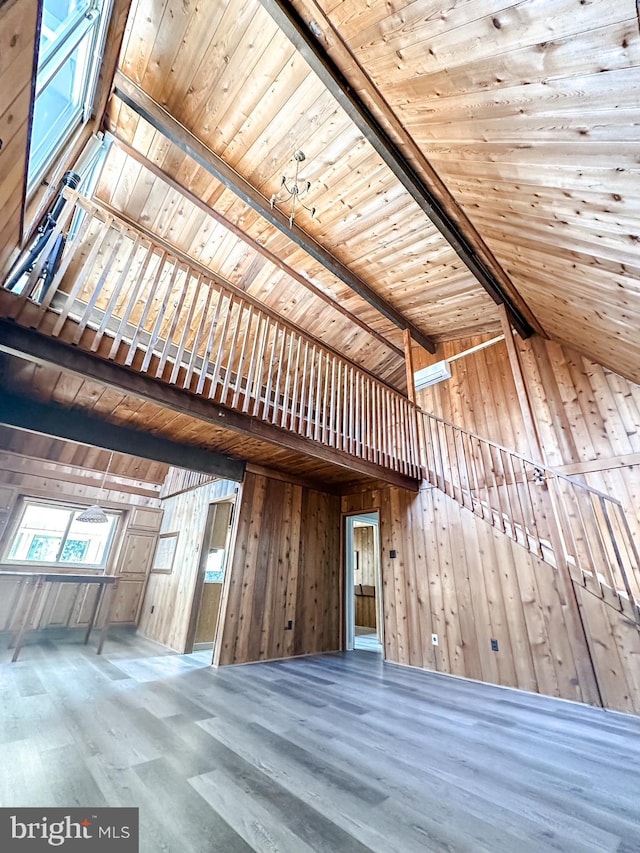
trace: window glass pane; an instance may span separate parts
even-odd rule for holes
[[[8,553],[7,560],[28,563],[45,563],[59,565],[71,564],[98,567],[102,567],[106,562],[106,558],[113,538],[118,516],[114,513],[107,513],[108,522],[96,524],[76,521],[82,510],[31,501],[26,504],[19,527],[15,534]]]
[[[91,565],[101,565],[106,555],[107,550],[110,543],[116,520],[115,516],[107,514],[108,523],[90,523],[77,521],[77,517],[81,511],[75,513],[74,521],[71,526],[59,562],[79,562]]]
[[[51,52],[53,45],[61,40],[64,35],[72,29],[83,16],[89,7],[91,0],[45,0],[43,9],[39,53],[39,66],[41,67]]]
[[[80,121],[82,112],[84,72],[91,35],[89,32],[49,82],[36,99],[33,117],[29,170],[30,174],[29,180],[38,172],[74,124]]]
[[[31,561],[55,561],[57,553],[70,518],[70,511],[66,509],[43,505],[34,505],[28,504],[25,510],[20,527],[9,554],[9,559]]]

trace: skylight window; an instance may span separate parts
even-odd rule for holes
[[[112,0],[44,0],[42,18],[32,126],[28,178],[28,192],[32,191],[60,152],[72,133],[91,116],[104,39]]]

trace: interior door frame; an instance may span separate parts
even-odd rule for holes
[[[233,517],[235,513],[236,495],[234,494],[220,498],[209,503],[207,511],[207,516],[201,541],[197,575],[194,586],[191,609],[185,643],[185,655],[194,652],[194,647],[200,609],[202,603],[206,570],[209,540],[210,541],[218,505],[225,503],[232,503],[232,528],[233,524]],[[229,543],[229,533],[227,533],[227,539],[225,551],[225,575],[228,561]]]
[[[344,647],[346,651],[353,651],[355,647],[355,607],[354,580],[355,574],[353,522],[359,520],[367,523],[374,528],[374,545],[376,556],[376,577],[375,581],[376,597],[376,633],[384,651],[384,615],[382,581],[380,526],[380,512],[378,508],[367,510],[343,514],[344,548],[344,570],[343,574],[344,582]]]

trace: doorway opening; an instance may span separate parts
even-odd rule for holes
[[[379,513],[376,511],[345,516],[345,543],[346,547],[345,560],[346,573],[345,582],[345,646],[347,650],[359,649],[378,653],[382,653],[384,640],[379,525]]]
[[[187,651],[197,651],[213,648],[218,623],[222,591],[232,528],[234,500],[224,500],[209,504],[200,556],[200,560],[194,595]]]

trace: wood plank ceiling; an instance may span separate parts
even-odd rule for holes
[[[634,0],[519,0],[475,0],[366,2],[362,0],[295,0],[295,6],[354,88],[386,127],[402,126],[397,144],[419,169],[445,182],[446,203],[457,221],[470,222],[495,258],[496,266],[545,334],[640,382],[638,222],[638,104],[640,41]],[[257,0],[200,3],[171,0],[133,0],[120,65],[123,72],[267,198],[278,189],[282,175],[293,175],[292,153],[300,147],[307,156],[301,175],[312,183],[309,199],[319,212],[313,220],[304,211],[297,220],[308,233],[436,342],[495,330],[500,325],[495,304]],[[402,332],[114,96],[109,105],[105,126],[157,168],[154,174],[122,146],[112,146],[96,195],[387,380],[402,383]],[[290,275],[203,211],[199,199],[295,270]],[[298,277],[309,279],[389,342],[388,346],[304,288]],[[192,201],[161,179],[158,167],[196,196]]]

